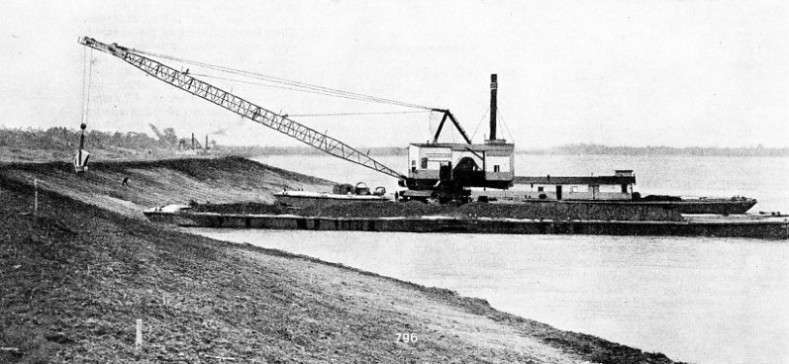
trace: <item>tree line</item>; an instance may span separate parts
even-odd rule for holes
[[[749,147],[685,147],[651,146],[636,147],[630,146],[609,146],[597,144],[570,144],[556,147],[537,149],[518,149],[517,153],[538,154],[579,155],[626,155],[630,156],[651,155],[720,156],[789,156],[789,147],[778,148],[759,146]],[[167,128],[160,132],[154,128],[157,138],[141,132],[111,132],[92,130],[86,132],[87,150],[107,149],[126,149],[138,151],[168,149],[172,149],[191,145],[190,141],[178,137],[173,128]],[[73,151],[79,146],[80,130],[63,127],[52,127],[45,130],[32,128],[22,129],[0,128],[0,147],[8,149],[32,150]],[[225,152],[251,156],[256,155],[323,155],[322,151],[306,146],[226,146],[220,148]],[[384,156],[407,155],[407,147],[360,147],[356,150],[375,156]],[[197,140],[197,146],[202,147]]]
[[[79,148],[80,130],[61,127],[52,127],[46,130],[34,129],[12,129],[4,128],[0,129],[0,147],[23,149],[69,150]],[[86,149],[108,149],[112,148],[147,149],[161,148],[165,145],[158,139],[153,138],[144,133],[134,132],[108,132],[93,130],[86,132]]]
[[[685,147],[651,146],[638,147],[626,146],[610,146],[595,144],[572,144],[546,149],[524,150],[522,152],[538,154],[586,155],[626,155],[631,156],[654,155],[710,156],[789,156],[789,147],[777,148],[766,147],[759,145],[752,147]]]

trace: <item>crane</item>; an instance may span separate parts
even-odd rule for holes
[[[408,148],[409,170],[406,176],[386,166],[367,155],[338,140],[295,121],[284,115],[276,113],[194,77],[189,71],[183,72],[140,54],[144,52],[121,46],[116,43],[106,44],[89,37],[80,37],[79,44],[115,56],[159,80],[217,105],[234,113],[287,135],[303,143],[331,155],[398,179],[398,185],[408,188],[397,195],[405,200],[469,201],[470,187],[505,189],[512,185],[514,178],[514,145],[496,137],[496,96],[497,84],[496,75],[491,75],[491,137],[482,144],[474,144],[449,110],[415,106],[444,114],[431,143],[411,143]],[[438,139],[447,120],[451,121],[466,143],[439,143]],[[409,104],[383,99],[400,105],[409,106]]]
[[[402,174],[386,166],[367,155],[336,139],[288,118],[287,116],[278,114],[196,78],[186,72],[181,72],[162,63],[141,55],[133,50],[114,43],[106,44],[89,37],[81,37],[78,42],[85,46],[114,56],[152,76],[168,84],[206,100],[234,113],[287,135],[301,142],[331,155],[376,171],[402,180],[408,178]]]

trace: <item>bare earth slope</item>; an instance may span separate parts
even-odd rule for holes
[[[76,176],[71,165],[65,162],[35,163],[16,163],[0,165],[0,174],[10,179],[29,183],[38,178],[40,188],[50,190],[104,208],[130,216],[143,219],[141,211],[145,208],[174,203],[185,204],[192,200],[201,203],[217,203],[250,202],[270,203],[274,201],[273,193],[280,191],[285,187],[292,189],[330,190],[333,182],[272,167],[239,157],[228,157],[213,159],[172,159],[156,161],[112,162],[91,163],[89,173]],[[122,186],[123,178],[129,178],[127,186]]]
[[[451,362],[528,363],[671,363],[662,354],[649,354],[590,336],[556,330],[547,325],[495,311],[482,300],[460,297],[447,290],[428,288],[300,256],[194,236],[127,216],[134,208],[162,203],[155,196],[177,196],[178,202],[220,188],[232,196],[258,196],[260,202],[269,198],[252,187],[264,179],[251,172],[231,187],[221,185],[224,177],[211,174],[223,171],[222,159],[164,165],[153,163],[118,163],[87,178],[93,191],[113,192],[120,176],[131,173],[133,181],[145,181],[145,190],[112,197],[130,205],[125,205],[97,192],[82,192],[65,171],[48,171],[44,165],[6,167],[0,174],[0,308],[0,362],[197,362],[288,363],[292,362],[425,363]],[[259,165],[254,173],[271,174],[273,180],[319,186],[326,182]],[[56,180],[60,187],[40,190],[39,217],[29,215],[34,194],[30,176],[42,177],[47,186]],[[190,185],[144,176],[153,164],[168,175],[202,183],[196,193]],[[135,351],[134,320],[143,319],[143,347]],[[395,342],[398,333],[416,333],[417,343]],[[277,188],[270,184],[259,187],[270,190]],[[248,167],[245,160],[230,160]]]

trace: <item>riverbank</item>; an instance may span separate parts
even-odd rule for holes
[[[89,173],[76,175],[71,164],[66,162],[28,163],[10,163],[0,165],[0,175],[8,179],[26,184],[38,180],[40,187],[86,203],[135,218],[144,219],[142,212],[145,208],[167,204],[185,204],[191,201],[202,203],[235,203],[239,202],[274,203],[273,193],[287,189],[322,189],[331,188],[331,181],[304,175],[269,166],[238,157],[219,158],[187,158],[150,161],[116,161],[91,163]]]
[[[164,195],[176,202],[218,194],[212,200],[231,203],[254,197],[265,203],[283,180],[309,187],[327,182],[283,171],[238,158],[225,159],[95,164],[88,176],[75,177],[62,164],[3,165],[0,174],[0,215],[4,229],[0,236],[0,283],[4,288],[0,301],[0,348],[0,361],[7,362],[197,362],[438,362],[671,363],[663,354],[649,354],[587,335],[557,330],[547,325],[496,311],[483,300],[461,297],[450,291],[419,286],[303,256],[198,237],[136,218],[140,208]],[[40,180],[38,217],[30,215],[34,195],[32,177]],[[134,349],[136,319],[143,320],[143,346],[139,352]],[[415,333],[417,343],[396,342],[398,333]],[[130,190],[122,190],[119,177],[131,175]],[[225,175],[230,164],[236,174]]]

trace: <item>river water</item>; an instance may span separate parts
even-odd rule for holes
[[[789,243],[749,239],[715,238],[442,234],[205,229],[188,230],[222,240],[241,242],[298,253],[429,286],[452,289],[466,296],[485,298],[494,308],[550,324],[561,329],[583,332],[648,351],[661,351],[673,359],[697,363],[789,363]],[[754,210],[789,210],[789,194],[784,190],[789,180],[789,158],[677,157],[630,157],[608,156],[586,157],[517,155],[517,175],[568,175],[609,174],[615,169],[635,169],[641,194],[658,193],[718,196],[743,195],[760,199]],[[382,175],[325,157],[281,156],[258,158],[263,163],[343,182],[363,181],[393,189],[395,183]],[[394,168],[405,169],[404,157],[380,158]]]

